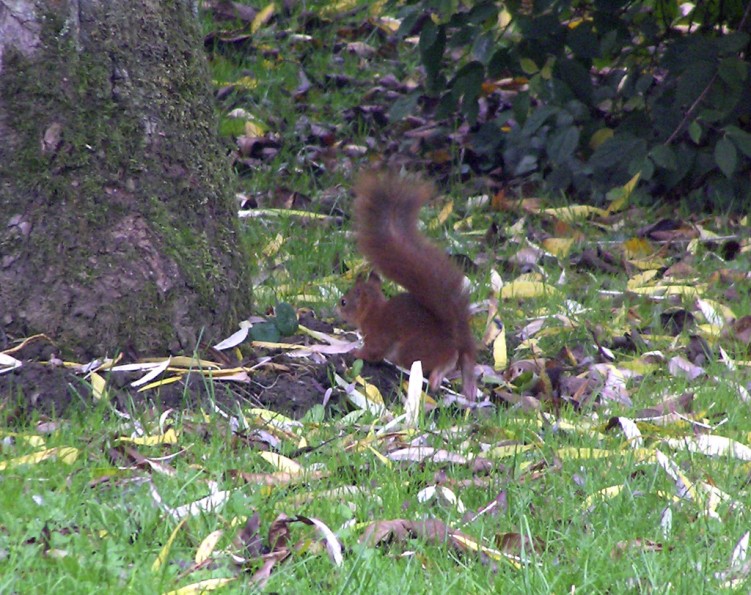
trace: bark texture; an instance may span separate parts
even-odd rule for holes
[[[210,340],[229,331],[249,312],[251,295],[247,262],[238,233],[229,168],[218,143],[209,82],[193,4],[189,0],[114,2],[103,0],[0,0],[0,328],[10,340],[42,332],[54,339],[65,352],[79,356],[102,356],[123,349],[143,354],[192,351],[200,337]]]

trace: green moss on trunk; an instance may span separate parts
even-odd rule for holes
[[[245,255],[239,242],[229,167],[217,141],[205,60],[189,2],[140,2],[136,4],[83,2],[79,22],[71,24],[68,9],[43,15],[42,46],[31,58],[6,50],[0,82],[0,112],[14,136],[14,151],[0,159],[0,253],[0,310],[6,314],[2,324],[13,337],[40,331],[52,334],[68,351],[96,355],[126,347],[141,352],[190,350],[203,331],[209,339],[227,332],[250,311],[250,289]]]

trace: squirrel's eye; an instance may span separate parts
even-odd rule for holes
[[[340,303],[340,304],[342,307],[346,306],[347,302],[346,298],[341,298]]]

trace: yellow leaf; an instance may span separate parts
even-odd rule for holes
[[[624,486],[622,485],[617,485],[604,488],[592,494],[585,499],[582,504],[582,508],[586,509],[593,505],[597,501],[611,499],[622,493]]]
[[[210,368],[217,369],[221,367],[219,364],[213,361],[185,356],[174,356],[170,358],[170,365],[174,367],[179,367],[193,369],[203,369]],[[158,362],[163,361],[162,359],[152,360]],[[149,361],[148,359],[143,361]]]
[[[511,445],[495,447],[489,450],[485,455],[489,458],[499,459],[513,457],[517,456],[522,453],[537,448],[537,446],[533,444],[513,444]]]
[[[633,237],[627,240],[623,243],[624,253],[627,258],[640,258],[648,256],[654,253],[654,248],[648,240],[644,238]]]
[[[629,259],[628,262],[635,268],[639,270],[661,269],[666,266],[666,262],[664,258],[659,258],[655,258],[645,259]]]
[[[176,444],[178,440],[177,432],[174,429],[170,428],[163,434],[145,436],[130,438],[132,437],[121,437],[117,439],[117,442],[149,446],[154,446],[162,444]]]
[[[585,22],[590,22],[593,20],[590,18],[572,18],[568,23],[568,28],[572,30],[576,28],[581,24]]]
[[[505,4],[501,4],[501,10],[499,10],[497,19],[498,29],[501,30],[505,29],[511,22],[513,18],[510,12],[505,6]]]
[[[661,285],[650,287],[637,287],[629,289],[632,293],[643,295],[654,296],[677,295],[682,295],[690,297],[695,297],[705,288],[696,286]]]
[[[303,473],[304,469],[301,465],[291,459],[275,453],[265,451],[260,453],[260,456],[278,470],[286,472],[295,475],[299,475]]]
[[[245,123],[244,127],[245,131],[245,135],[251,137],[262,137],[265,133],[263,126],[256,122],[248,120]]]
[[[258,80],[248,76],[244,76],[236,80],[232,84],[237,87],[248,90],[255,90],[258,85]]]
[[[551,216],[566,222],[574,222],[594,215],[603,217],[608,214],[606,210],[596,207],[588,205],[571,205],[566,207],[552,208],[542,209],[542,213]]]
[[[574,239],[570,238],[548,238],[542,241],[543,248],[558,258],[565,258],[570,252],[574,244]]]
[[[56,458],[60,461],[66,464],[72,464],[77,459],[79,451],[75,448],[71,447],[55,447],[6,461],[0,462],[0,471],[23,465],[31,464],[35,464],[52,458]]]
[[[159,554],[152,564],[151,569],[153,573],[160,569],[170,552],[173,543],[179,531],[183,526],[187,520],[187,517],[181,520],[172,532]]]
[[[199,595],[208,591],[216,590],[228,584],[237,580],[236,576],[231,578],[215,578],[203,580],[165,593],[164,595]]]
[[[6,437],[15,439],[17,441],[21,441],[32,447],[39,448],[45,446],[45,439],[38,435],[34,434],[23,434],[1,430],[0,431],[0,437]]]
[[[354,9],[359,4],[358,0],[340,0],[324,6],[320,11],[322,15],[327,16],[344,12]]]
[[[449,201],[441,210],[435,219],[431,223],[430,228],[435,229],[443,225],[448,219],[454,210],[454,206],[453,201]]]
[[[623,186],[617,189],[612,195],[608,192],[608,197],[613,199],[610,206],[607,211],[610,213],[616,212],[622,210],[628,204],[629,199],[641,176],[641,172],[638,172]]]
[[[300,427],[301,424],[281,414],[267,409],[257,408],[252,408],[246,413],[250,416],[253,416],[261,420],[266,423],[282,428],[287,429],[294,427]]]
[[[138,389],[138,392],[141,393],[146,390],[150,390],[161,386],[165,386],[168,384],[173,384],[183,379],[182,373],[175,376],[171,376],[168,378],[163,378],[154,382],[145,385]]]
[[[631,277],[627,282],[627,288],[632,290],[636,288],[645,286],[648,282],[655,278],[658,272],[657,270],[648,270]]]
[[[716,339],[720,338],[722,331],[722,327],[717,325],[709,324],[698,324],[696,328],[701,336],[710,339]]]
[[[262,250],[263,255],[270,258],[277,254],[284,243],[284,238],[281,233],[278,233],[271,241],[266,244]]]
[[[275,3],[271,3],[263,9],[257,13],[252,22],[250,27],[251,33],[255,34],[258,30],[270,20],[273,15],[275,11]]]
[[[500,331],[493,341],[493,361],[494,371],[503,370],[507,367],[508,363],[507,349],[505,331],[505,326],[501,325]]]
[[[386,406],[372,400],[358,390],[351,390],[351,385],[337,374],[334,379],[338,385],[346,389],[346,398],[357,407],[361,410],[368,411],[376,416],[391,415]],[[362,414],[357,412],[352,412],[341,421],[345,423],[352,423],[351,420],[355,419]]]
[[[379,17],[375,19],[375,24],[381,29],[386,32],[391,34],[395,34],[398,30],[401,25],[401,20],[396,18],[388,17]]]
[[[621,367],[645,376],[661,368],[658,364],[645,361],[641,358],[630,361],[623,361],[619,364]]]
[[[384,400],[378,388],[374,385],[368,382],[363,378],[361,376],[357,376],[355,380],[358,384],[362,386],[366,397],[371,401],[380,405],[385,405]]]
[[[392,462],[385,456],[370,445],[368,445],[367,448],[373,454],[374,454],[379,461],[389,467],[392,467]]]
[[[203,539],[196,552],[194,560],[196,564],[200,564],[208,559],[214,551],[219,540],[223,534],[223,530],[215,530],[209,534],[206,538]]]
[[[300,345],[287,343],[280,343],[265,341],[252,341],[251,344],[254,347],[262,348],[266,349],[295,350],[304,350],[308,348],[304,345]]]
[[[563,460],[580,459],[595,459],[612,457],[622,454],[616,451],[594,448],[587,448],[565,447],[557,450],[556,452],[557,456]]]
[[[558,291],[553,287],[542,282],[532,281],[522,281],[517,280],[505,285],[501,290],[499,295],[503,299],[523,299],[536,297],[557,295]]]
[[[90,375],[90,379],[92,387],[92,396],[97,400],[107,397],[106,386],[106,380],[98,373],[95,372]]]
[[[589,142],[589,147],[594,150],[607,140],[613,137],[614,133],[612,129],[606,127],[598,130],[593,134]]]

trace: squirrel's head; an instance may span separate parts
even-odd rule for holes
[[[385,299],[381,288],[382,284],[380,276],[375,273],[371,273],[367,278],[362,274],[358,276],[354,284],[340,300],[338,310],[342,319],[351,324],[359,325],[364,313],[374,305],[383,302]]]

